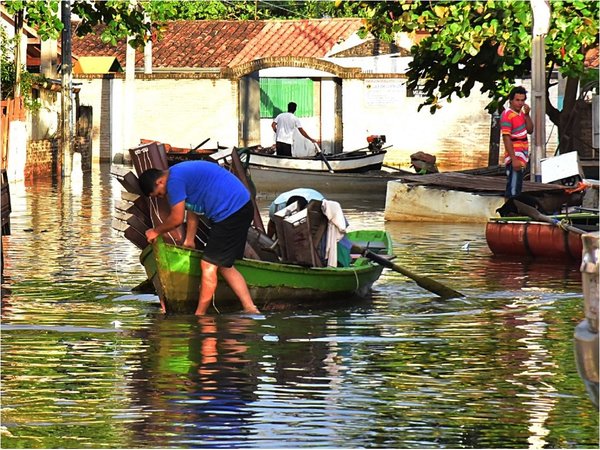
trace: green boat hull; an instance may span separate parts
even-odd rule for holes
[[[343,299],[364,298],[368,296],[372,286],[381,275],[383,267],[363,257],[358,257],[350,267],[338,268],[310,268],[301,266],[246,259],[236,261],[235,266],[245,278],[254,301],[259,308],[270,308],[309,305],[317,305]],[[143,251],[140,259],[169,313],[191,313],[195,311],[198,300],[201,276],[200,261],[202,257],[201,251],[166,244],[159,238],[154,244]],[[391,256],[392,246],[389,234],[384,231],[361,230],[348,233],[349,240],[361,246],[379,249],[378,253]],[[240,302],[224,280],[220,278],[213,305],[220,311],[240,308]]]

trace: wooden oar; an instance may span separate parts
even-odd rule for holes
[[[329,162],[325,156],[323,152],[317,143],[316,142],[314,143],[316,150],[317,148],[317,152],[321,158],[324,162],[328,169],[330,173],[334,173],[334,171],[331,166]]]
[[[568,224],[562,222],[556,219],[545,215],[535,208],[517,200],[513,199],[514,204],[517,208],[518,212],[524,214],[533,219],[540,222],[544,222],[558,226],[568,231],[578,234],[585,234],[585,231]]]
[[[353,248],[360,250],[361,254],[372,261],[397,272],[413,280],[421,287],[445,299],[450,298],[463,297],[465,295],[437,281],[425,276],[418,275],[407,269],[391,262],[391,261],[380,255],[374,253],[367,249],[354,245]]]

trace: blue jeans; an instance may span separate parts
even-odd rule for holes
[[[524,174],[524,168],[518,171],[514,170],[511,163],[506,165],[507,185],[506,183],[505,198],[508,199],[513,198],[521,194],[523,182]]]

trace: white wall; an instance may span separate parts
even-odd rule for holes
[[[418,107],[424,99],[420,97],[407,97],[405,79],[382,79],[348,80],[344,79],[343,84],[343,113],[344,149],[349,150],[367,145],[366,137],[371,134],[386,134],[387,144],[391,146],[386,157],[386,163],[397,165],[410,171],[410,154],[420,151],[436,155],[440,170],[455,170],[461,168],[472,168],[486,166],[488,161],[491,117],[485,109],[490,100],[487,96],[480,94],[477,85],[472,91],[470,97],[462,99],[454,98],[451,104],[443,101],[435,114],[430,114],[429,107],[424,107],[418,113]],[[546,123],[548,144],[547,155],[553,154],[557,140],[557,132],[548,119]],[[528,90],[529,86],[523,83]],[[503,147],[500,151],[502,157]]]
[[[343,79],[342,84],[343,124],[343,149],[348,152],[368,145],[366,138],[371,134],[384,134],[390,147],[385,162],[410,170],[410,154],[421,151],[437,155],[439,170],[452,170],[486,166],[488,161],[490,117],[485,108],[489,99],[474,88],[470,97],[463,99],[456,99],[451,103],[442,102],[442,108],[432,115],[427,107],[417,112],[422,97],[406,97],[406,80],[401,78]],[[204,147],[214,147],[218,143],[227,146],[238,145],[238,94],[236,81],[200,79],[136,79],[134,118],[130,132],[135,139],[155,139],[178,147],[193,148],[206,138],[212,138]],[[93,150],[94,159],[105,153],[102,147],[110,138],[112,155],[123,150],[123,115],[122,99],[116,98],[112,110],[112,115],[108,120],[106,110],[106,83],[102,91],[102,83],[111,82],[113,95],[122,97],[121,80],[82,80],[80,102],[94,107]],[[324,115],[319,124],[317,119],[301,119],[304,128],[312,137],[324,139],[324,146],[331,131],[329,121]],[[272,119],[262,119],[261,124],[261,146],[274,145],[274,134],[270,127]],[[552,155],[556,147],[557,131],[547,121],[548,155]],[[330,113],[327,98],[330,94],[324,86],[321,100],[322,114]]]
[[[212,138],[204,147],[213,149],[217,143],[228,146],[238,145],[237,83],[227,80],[201,80],[187,79],[141,80],[137,79],[136,84],[136,105],[134,125],[139,138],[154,139],[177,147],[192,148],[207,138]]]

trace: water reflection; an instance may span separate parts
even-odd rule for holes
[[[352,228],[385,228],[393,235],[396,263],[445,283],[468,295],[461,299],[441,300],[398,273],[385,270],[369,301],[328,308],[270,312],[254,317],[232,314],[203,317],[160,315],[156,296],[128,292],[145,278],[138,250],[110,228],[114,202],[119,199],[120,186],[105,169],[61,185],[48,181],[11,186],[13,196],[12,235],[1,238],[6,253],[5,282],[2,291],[2,447],[52,448],[224,447],[295,448],[331,447],[372,448],[598,448],[598,418],[578,377],[572,353],[572,333],[582,314],[580,274],[577,266],[533,260],[527,261],[495,258],[488,250],[481,225],[456,224],[384,223],[382,202],[372,202],[367,195],[341,199]],[[266,195],[260,201],[264,207],[272,200]]]

